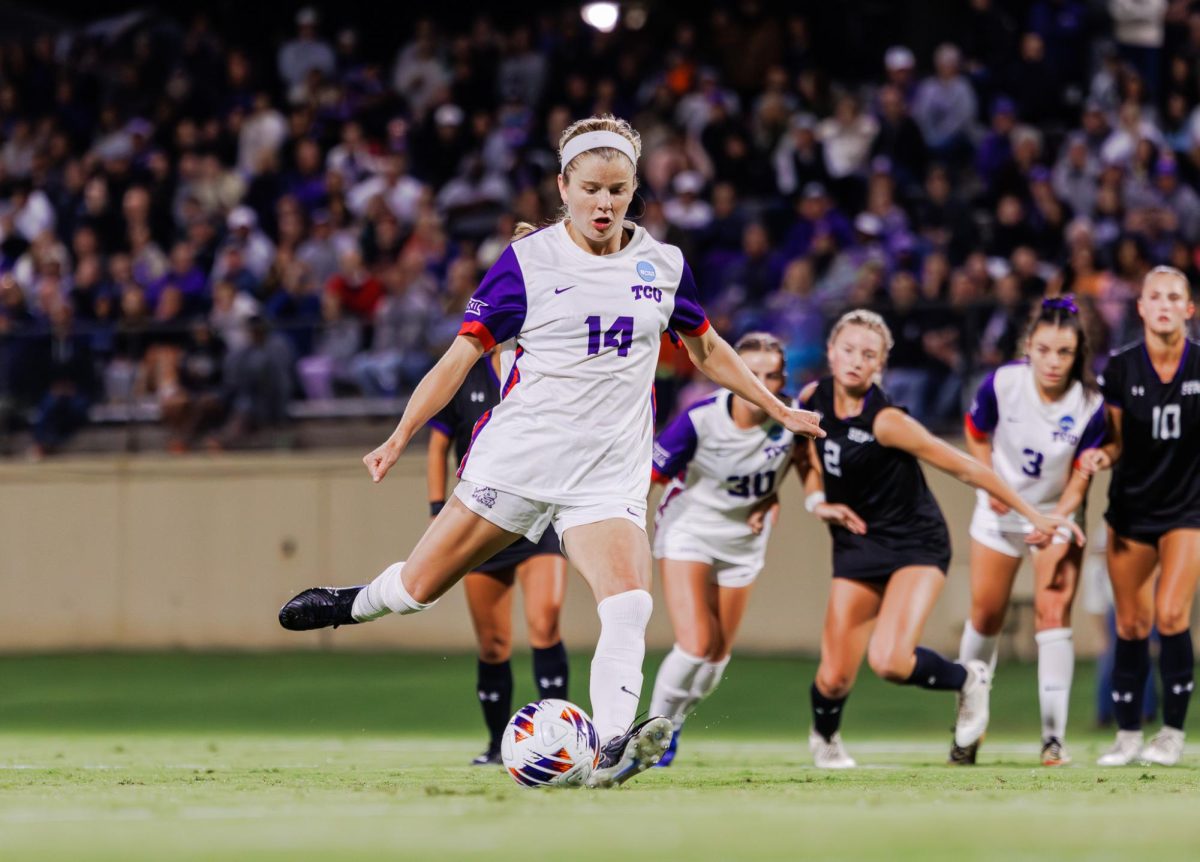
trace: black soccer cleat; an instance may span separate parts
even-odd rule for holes
[[[281,626],[288,630],[301,631],[356,624],[360,621],[354,619],[351,612],[355,598],[364,586],[342,588],[324,587],[310,588],[300,593],[286,603],[281,609],[278,616]]]
[[[624,734],[614,738],[602,747],[599,762],[587,781],[587,786],[593,788],[609,788],[619,786],[640,773],[655,765],[668,748],[673,730],[673,723],[665,717],[654,717],[637,724]]]
[[[484,752],[476,757],[471,761],[471,765],[477,766],[498,765],[502,763],[501,755],[498,747],[489,746]]]
[[[952,744],[948,760],[948,764],[953,765],[975,765],[980,742],[977,742],[965,747],[961,747],[956,744]]]

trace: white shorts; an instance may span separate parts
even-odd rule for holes
[[[646,506],[634,507],[612,502],[580,505],[566,505],[528,499],[515,494],[461,480],[454,490],[454,495],[471,511],[507,531],[520,534],[536,544],[549,525],[553,524],[562,545],[565,534],[570,528],[618,518],[630,521],[646,531]]]
[[[727,559],[716,555],[708,545],[686,531],[681,529],[669,527],[656,532],[652,555],[657,559],[663,559],[698,562],[711,566],[710,581],[722,587],[733,588],[746,587],[752,585],[763,568],[763,555],[758,555],[753,558]]]
[[[1021,528],[1011,527],[1011,517],[1002,522],[1000,515],[993,511],[987,503],[978,501],[971,521],[969,533],[972,539],[997,552],[1015,558],[1023,558],[1026,553],[1031,553],[1037,549],[1026,543],[1025,538],[1032,530],[1032,526],[1027,524]],[[1051,544],[1064,544],[1070,541],[1059,532],[1052,540]]]

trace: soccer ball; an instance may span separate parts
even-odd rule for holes
[[[558,786],[582,786],[598,762],[600,750],[598,735],[588,715],[576,705],[560,699],[545,699],[522,706],[512,718],[504,732],[501,745],[502,764],[516,782],[525,787]]]

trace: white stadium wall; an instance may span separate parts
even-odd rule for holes
[[[469,650],[474,644],[461,589],[453,590],[429,613],[338,630],[299,634],[283,631],[276,622],[277,607],[298,590],[313,585],[362,583],[396,560],[415,542],[427,520],[423,456],[405,456],[382,485],[371,484],[355,452],[301,455],[66,460],[0,467],[0,652],[109,649],[372,649]],[[742,650],[816,652],[830,572],[829,540],[825,529],[803,511],[799,484],[791,477],[783,492],[784,510],[738,642]],[[929,478],[950,523],[956,552],[947,588],[928,626],[925,643],[954,654],[968,602],[967,531],[974,492],[930,470]],[[594,605],[582,579],[570,577],[562,630],[569,647],[589,648],[599,630]],[[1014,614],[1011,647],[1026,657],[1033,656],[1032,615],[1027,603]],[[1077,643],[1085,654],[1096,646],[1097,621],[1080,604],[1076,608]],[[668,647],[672,633],[660,600],[648,633],[651,647]],[[1103,509],[1103,481],[1093,489],[1089,520],[1095,525]],[[1017,595],[1028,597],[1031,589],[1028,565],[1019,577]],[[519,616],[514,627],[518,646],[525,643]]]

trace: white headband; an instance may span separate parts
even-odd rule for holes
[[[610,148],[615,149],[627,156],[632,164],[636,166],[637,160],[633,146],[625,137],[610,131],[593,131],[576,136],[569,141],[563,149],[560,170],[564,170],[571,161],[583,152],[601,148]]]

